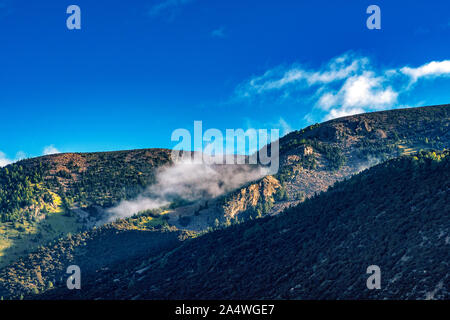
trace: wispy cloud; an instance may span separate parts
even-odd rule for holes
[[[8,159],[6,155],[4,153],[0,151],[0,167],[3,167],[13,162],[13,160]]]
[[[18,151],[13,159],[7,156],[4,152],[0,151],[0,167],[4,167],[5,166],[16,162],[27,158],[30,156],[26,154],[26,153],[22,151]],[[60,153],[60,151],[53,145],[48,145],[43,148],[42,155],[48,155]]]
[[[237,89],[237,94],[243,97],[247,97],[277,91],[289,91],[294,92],[313,85],[322,84],[327,84],[335,81],[342,80],[353,74],[358,70],[363,69],[368,63],[368,58],[357,58],[352,60],[349,55],[343,55],[332,60],[319,70],[309,70],[304,68],[297,64],[288,67],[284,66],[279,66],[267,71],[261,76],[254,77],[241,85]]]
[[[293,131],[293,129],[291,125],[284,119],[281,116],[278,121],[276,126],[277,128],[281,128],[281,136],[283,136]]]
[[[0,167],[3,167],[12,163],[25,159],[29,157],[26,153],[22,151],[18,151],[13,159],[9,158],[4,152],[0,151]],[[60,153],[60,151],[53,145],[48,145],[43,148],[42,155],[48,155]]]
[[[353,114],[362,113],[371,110],[377,110],[391,106],[397,102],[398,93],[391,87],[386,85],[384,77],[380,76],[376,76],[374,72],[369,71],[365,71],[361,74],[349,76],[343,83],[340,89],[336,91],[327,91],[321,95],[316,104],[316,107],[328,112],[324,119],[329,119]]]
[[[226,37],[225,28],[223,27],[219,27],[221,28],[216,29],[211,32],[211,36],[214,38],[224,38]]]
[[[173,166],[160,168],[156,174],[156,183],[148,187],[146,191],[133,200],[123,200],[117,206],[107,210],[108,216],[103,220],[98,223],[100,225],[104,223],[127,217],[144,210],[157,208],[168,204],[174,200],[181,198],[191,201],[195,201],[201,199],[207,199],[216,197],[235,189],[245,183],[259,179],[268,174],[268,169],[260,166],[240,165],[217,166],[205,164],[198,164],[188,160],[178,162]]]
[[[56,149],[54,145],[51,145],[44,147],[42,154],[44,155],[48,155],[60,153],[60,152],[57,148]]]
[[[398,103],[399,96],[413,89],[412,85],[419,80],[446,76],[450,76],[450,60],[438,61],[432,61],[416,68],[405,66],[393,69],[384,69],[375,67],[369,58],[351,53],[347,53],[332,59],[321,67],[317,69],[306,68],[298,64],[287,66],[279,66],[267,71],[262,75],[253,77],[240,85],[236,88],[235,95],[239,100],[252,99],[273,99],[277,100],[290,99],[297,101],[307,101],[313,104],[313,111],[305,117],[311,120],[318,116],[321,118],[316,120],[326,120],[347,115],[392,108]]]
[[[6,166],[10,164],[26,158],[28,156],[22,151],[17,152],[17,153],[14,159],[9,159],[6,155],[6,154],[1,151],[0,152],[0,167],[2,167]]]
[[[155,4],[150,8],[148,12],[149,16],[154,17],[160,16],[163,15],[167,15],[168,19],[170,20],[174,18],[179,11],[181,7],[185,5],[194,1],[196,0],[165,0],[159,2]]]
[[[17,161],[25,159],[28,157],[26,153],[22,151],[18,151],[16,154],[15,158],[16,160],[14,161]]]
[[[406,67],[400,68],[400,72],[406,75],[410,76],[412,81],[416,82],[418,79],[426,77],[431,77],[450,76],[450,60],[445,60],[443,61],[433,61],[416,68]]]

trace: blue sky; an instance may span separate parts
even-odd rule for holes
[[[450,103],[450,3],[446,1],[351,1],[282,1],[151,0],[119,1],[96,0],[49,1],[0,0],[0,105],[2,117],[0,129],[0,165],[24,157],[38,156],[44,153],[98,151],[156,147],[174,147],[170,134],[177,128],[192,130],[194,120],[202,120],[204,129],[279,128],[281,133],[341,115],[400,107]],[[68,30],[66,26],[66,7],[76,3],[81,9],[81,30]],[[366,26],[366,7],[376,3],[381,9],[381,30],[369,30]]]

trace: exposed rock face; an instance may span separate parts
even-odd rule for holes
[[[368,133],[372,131],[372,129],[368,122],[364,120],[359,123],[357,129],[356,127],[356,132],[359,132]]]
[[[292,164],[300,161],[301,159],[301,157],[297,155],[291,155],[287,156],[287,163]]]
[[[310,146],[304,146],[303,149],[303,155],[312,155],[313,153],[313,148]]]
[[[272,176],[266,176],[261,180],[257,183],[251,184],[250,186],[240,189],[237,194],[233,196],[231,200],[227,202],[224,206],[224,212],[227,217],[234,218],[236,214],[256,206],[262,200],[267,201],[271,201],[278,188],[282,187],[281,186],[280,182]]]

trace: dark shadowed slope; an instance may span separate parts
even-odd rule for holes
[[[154,255],[158,256],[162,252],[166,252],[179,246],[181,242],[194,234],[163,225],[158,225],[149,217],[134,217],[84,232],[58,239],[49,243],[45,246],[40,246],[36,251],[21,258],[10,265],[0,270],[0,297],[18,299],[31,293],[35,294],[56,287],[65,286],[67,277],[66,270],[69,265],[78,265],[83,272],[83,276],[88,275],[95,276],[99,272],[104,272],[111,265],[119,264],[124,267],[129,263],[144,256]]]
[[[50,290],[44,298],[76,298],[95,299],[99,298],[182,299],[276,299],[280,298],[293,299],[449,299],[450,271],[450,152],[441,153],[425,153],[415,156],[405,156],[374,167],[346,181],[338,183],[329,190],[278,216],[258,219],[217,231],[186,242],[176,250],[156,259],[152,257],[143,258],[133,267],[114,266],[109,271],[85,278],[83,290],[75,292],[62,289]],[[382,273],[382,289],[371,291],[366,288],[366,268],[370,265],[379,265]]]

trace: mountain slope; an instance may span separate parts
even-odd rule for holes
[[[103,270],[107,270],[109,265],[119,264],[125,267],[129,262],[146,255],[155,255],[172,250],[181,244],[185,239],[196,236],[196,234],[176,229],[167,225],[163,214],[149,213],[108,224],[101,227],[60,238],[38,248],[35,252],[31,253],[0,270],[0,297],[18,299],[28,294],[42,292],[53,287],[64,286],[67,277],[66,270],[69,265],[78,265],[83,270],[83,274],[89,274],[94,275]]]
[[[135,262],[135,267],[126,271],[116,265],[106,272],[85,278],[83,290],[73,291],[58,289],[48,291],[44,298],[107,299],[111,298],[170,299],[362,299],[370,298],[386,299],[449,299],[450,271],[450,151],[442,153],[422,153],[415,156],[404,156],[376,166],[334,186],[327,192],[308,200],[278,216],[258,219],[210,233],[186,242],[176,250],[158,258],[145,257]],[[367,290],[366,285],[366,267],[377,264],[381,269],[382,279],[381,290]]]
[[[126,151],[94,153],[74,153],[58,154],[23,160],[0,169],[0,267],[14,260],[40,245],[67,234],[86,230],[102,211],[102,207],[110,206],[124,199],[135,197],[150,184],[154,183],[157,168],[170,163],[170,150],[160,149],[143,149]]]
[[[279,212],[289,205],[296,204],[333,184],[381,161],[425,149],[439,149],[450,148],[450,105],[391,110],[357,115],[332,120],[290,133],[280,139],[280,168],[273,181],[273,188],[283,192],[282,196],[261,197],[260,201],[255,202],[250,192],[242,198],[242,189],[212,202],[215,208],[212,214],[210,209],[205,215],[215,214],[217,210],[222,212],[217,216],[220,224],[232,219],[241,220],[250,215],[256,215],[260,212],[274,214]],[[61,154],[24,160],[0,170],[0,217],[2,221],[42,220],[48,212],[61,211],[65,208],[75,208],[95,206],[104,208],[115,205],[121,200],[134,198],[149,185],[155,182],[155,168],[170,164],[170,150],[158,149],[144,149],[127,151],[83,154]],[[185,210],[181,213],[175,213],[175,217],[190,217],[192,224],[184,227],[198,230],[207,228],[216,217],[202,217],[202,211],[195,205],[193,210]]]
[[[24,174],[30,176],[36,171],[40,173],[37,179],[46,188],[64,198],[68,205],[82,207],[91,205],[110,206],[120,200],[136,196],[146,186],[154,182],[156,168],[169,163],[171,151],[166,149],[142,149],[124,151],[89,153],[70,153],[58,154],[23,160],[9,166],[4,169],[21,168]]]
[[[280,139],[280,167],[278,173],[271,180],[270,188],[276,191],[268,197],[258,197],[259,201],[255,201],[255,194],[264,193],[268,185],[260,181],[237,190],[214,201],[210,201],[210,207],[201,209],[197,205],[191,210],[181,210],[175,214],[176,218],[188,216],[190,223],[183,228],[198,230],[208,228],[216,218],[222,224],[229,224],[229,221],[246,219],[250,216],[276,214],[289,206],[297,204],[316,193],[326,190],[330,185],[383,161],[422,150],[450,148],[450,105],[390,110],[344,117],[313,125],[304,129],[292,132]]]

